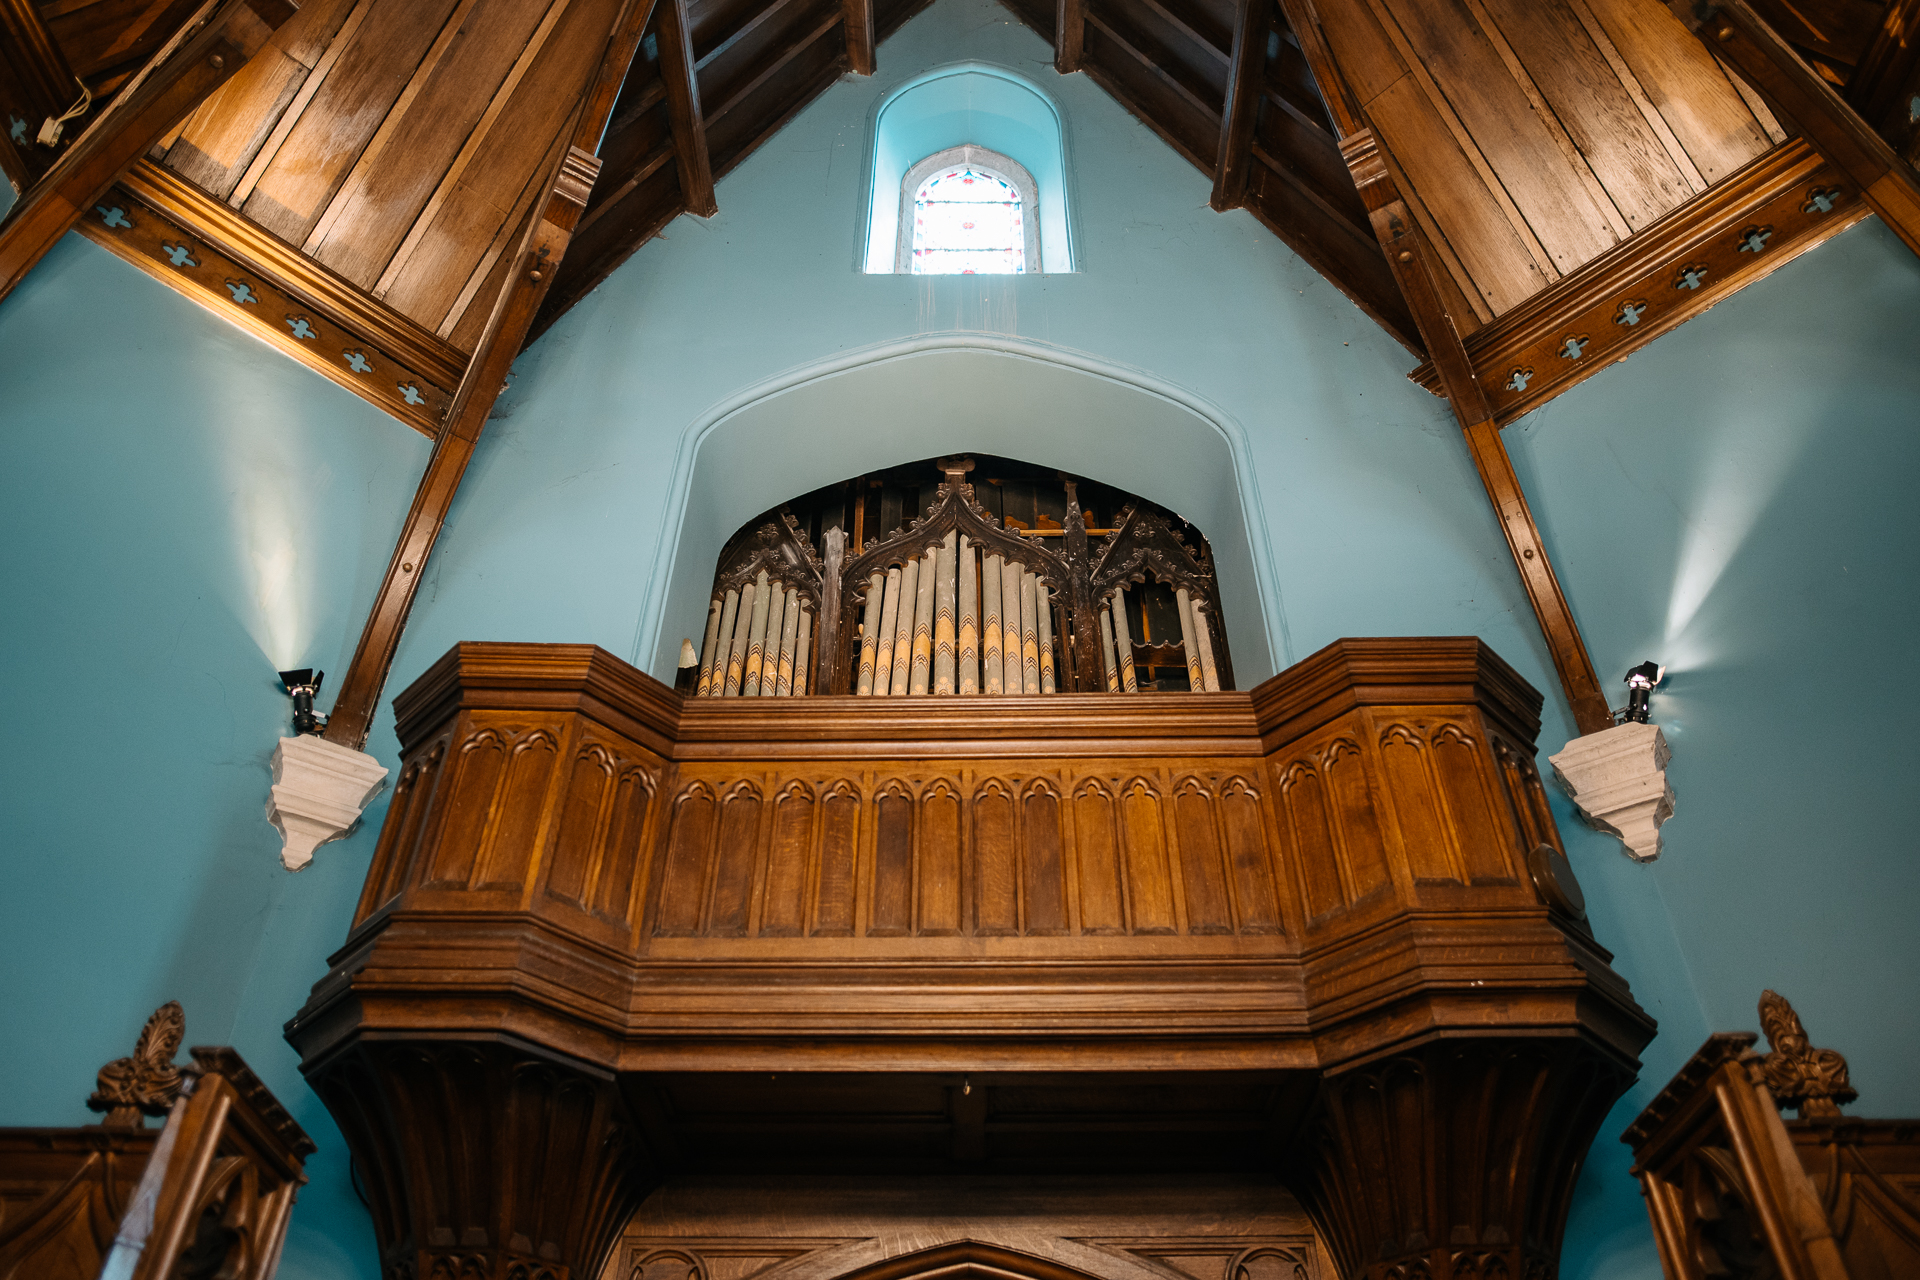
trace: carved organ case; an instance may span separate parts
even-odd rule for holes
[[[1213,559],[1204,535],[1176,515],[1108,486],[1003,458],[930,460],[851,480],[796,498],[743,527],[721,552],[706,620],[695,697],[796,696],[807,694],[990,696],[1164,690],[1223,691],[1234,687]]]

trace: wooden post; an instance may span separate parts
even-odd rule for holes
[[[0,227],[0,299],[4,298],[67,231],[106,193],[120,174],[242,66],[296,9],[284,0],[208,0],[129,82],[17,203]]]
[[[1794,121],[1816,149],[1860,185],[1864,200],[1913,251],[1920,254],[1920,177],[1817,72],[1743,0],[1670,0],[1670,7],[1681,20],[1700,33],[1707,46],[1759,89],[1778,114]]]
[[[596,79],[587,86],[571,125],[571,143],[547,182],[547,195],[531,216],[516,252],[515,265],[499,295],[444,422],[335,704],[326,733],[327,740],[358,750],[364,745],[377,703],[426,564],[483,427],[570,240],[601,164],[589,149],[598,141],[652,7],[651,0],[604,0],[618,14]]]
[[[667,103],[675,151],[688,213],[707,218],[717,212],[711,167],[686,0],[663,0],[658,36],[660,64],[667,91]]]
[[[1061,74],[1070,74],[1079,70],[1083,54],[1086,14],[1086,0],[1057,0],[1055,44],[1056,49],[1055,70]]]
[[[1210,203],[1216,211],[1237,207],[1244,201],[1252,158],[1252,143],[1266,58],[1269,25],[1265,19],[1273,0],[1238,0],[1212,193]]]
[[[855,74],[869,76],[874,73],[876,66],[874,12],[873,0],[843,0],[843,19],[849,68]]]

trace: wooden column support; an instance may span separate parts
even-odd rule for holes
[[[1440,266],[1399,192],[1368,121],[1331,55],[1311,0],[1280,0],[1283,12],[1298,37],[1341,141],[1342,152],[1395,278],[1409,306],[1495,511],[1544,635],[1579,732],[1583,735],[1611,727],[1612,717],[1570,608],[1553,570],[1489,406],[1457,328],[1441,300],[1433,274]]]
[[[1086,0],[1057,0],[1055,40],[1055,70],[1061,74],[1070,74],[1079,70],[1083,55],[1086,20]]]
[[[357,750],[364,746],[384,683],[426,564],[482,430],[585,207],[601,163],[593,153],[652,8],[651,0],[602,0],[616,15],[605,56],[570,125],[571,143],[548,182],[546,198],[534,209],[516,252],[516,264],[495,303],[472,360],[450,407],[332,711],[327,740]]]
[[[295,10],[287,0],[209,0],[205,3],[22,196],[0,227],[0,299],[4,298],[60,238],[106,193],[118,176],[243,65]]]
[[[666,86],[668,111],[683,193],[688,213],[708,218],[718,211],[697,73],[697,62],[692,48],[690,23],[687,16],[688,0],[661,0],[658,40],[661,70]]]
[[[1710,49],[1752,83],[1769,100],[1776,113],[1791,120],[1823,155],[1859,184],[1866,204],[1914,251],[1920,254],[1920,176],[1780,35],[1743,0],[1669,0],[1674,13],[1699,33]]]
[[[1252,144],[1266,58],[1268,25],[1264,17],[1272,8],[1272,0],[1238,0],[1211,202],[1215,210],[1231,209],[1243,204],[1253,161]]]
[[[1370,129],[1345,139],[1341,147],[1367,206],[1377,236],[1412,311],[1495,511],[1543,632],[1581,735],[1611,727],[1612,718],[1572,613],[1559,584],[1461,339],[1434,286],[1432,254],[1389,174]]]
[[[849,69],[858,75],[869,76],[876,70],[874,0],[843,0],[843,18]]]

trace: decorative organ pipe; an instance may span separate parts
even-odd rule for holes
[[[764,657],[765,639],[770,610],[771,596],[767,574],[763,570],[756,580],[751,624],[740,689],[741,696],[758,696]]]
[[[932,692],[938,695],[954,694],[956,690],[956,594],[957,562],[956,547],[957,531],[948,530],[936,554],[936,586],[933,634],[933,659]]]
[[[1004,664],[1002,654],[1002,639],[1001,612],[1003,605],[1002,579],[1003,575],[1002,558],[996,554],[985,556],[981,587],[982,627],[982,693],[996,695],[1003,693]]]
[[[721,624],[724,605],[721,598],[717,596],[710,602],[710,610],[701,648],[700,673],[696,689],[696,696],[707,696],[710,692],[716,656],[717,637]]]
[[[1102,651],[1105,661],[1105,684],[1108,692],[1118,692],[1121,688],[1115,648],[1113,623],[1110,608],[1103,604],[1099,614]]]
[[[964,696],[980,693],[980,623],[978,605],[980,583],[976,552],[969,539],[963,535],[959,537],[957,597],[959,614],[957,638],[958,692]]]
[[[1198,630],[1193,612],[1193,605],[1188,592],[1185,588],[1178,588],[1175,593],[1182,631],[1183,647],[1189,674],[1189,689],[1202,692],[1205,688],[1205,680],[1201,665],[1196,634]]]
[[[730,646],[722,691],[724,696],[737,696],[741,690],[757,585],[749,582],[741,590],[734,633]]]
[[[872,696],[877,663],[878,639],[882,609],[884,575],[876,573],[869,578],[860,642],[860,653],[856,692],[860,696]]]
[[[1112,614],[1114,621],[1116,654],[1121,690],[1131,693],[1138,691],[1137,674],[1133,657],[1133,644],[1127,609],[1124,586],[1115,586],[1112,596]]]
[[[1220,608],[1212,562],[1203,539],[1176,517],[1093,484],[1093,502],[1083,508],[1075,479],[1061,475],[1059,493],[1022,463],[978,493],[966,479],[974,461],[954,458],[937,464],[945,479],[934,494],[901,471],[827,487],[742,529],[727,546],[709,603],[697,674],[687,671],[695,696],[799,696],[812,692],[883,696],[1026,696],[1074,691],[1136,692],[1145,687],[1135,667],[1137,626],[1175,603],[1180,620],[1179,648],[1157,634],[1142,652],[1157,668],[1184,661],[1193,690],[1217,690],[1233,683],[1223,637],[1211,625]],[[863,534],[897,518],[902,522],[883,538]]]
[[[1213,648],[1207,610],[1202,603],[1195,601],[1192,606],[1194,618],[1194,629],[1198,645],[1200,664],[1204,682],[1204,689],[1208,692],[1219,692],[1221,688]]]

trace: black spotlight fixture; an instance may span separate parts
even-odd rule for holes
[[[1651,691],[1663,680],[1664,668],[1655,662],[1647,661],[1633,668],[1627,673],[1626,682],[1629,688],[1629,700],[1625,710],[1623,723],[1649,723]]]
[[[323,732],[328,721],[327,715],[314,711],[314,703],[325,674],[308,668],[278,672],[285,690],[293,701],[293,725],[296,735],[317,735]]]

